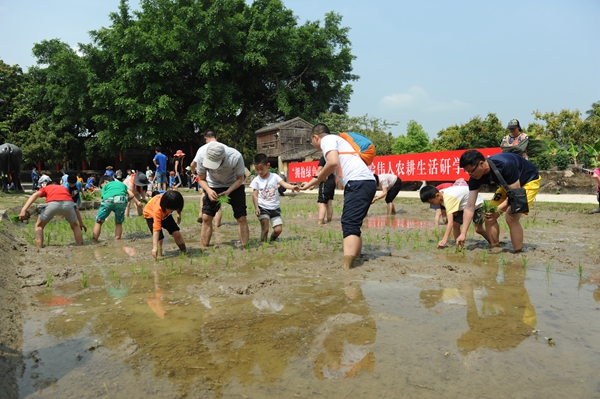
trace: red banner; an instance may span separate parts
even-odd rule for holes
[[[445,181],[452,182],[460,178],[469,179],[469,177],[459,165],[460,156],[467,150],[453,150],[455,151],[435,152],[398,155],[380,156],[376,156],[370,168],[375,174],[394,174],[400,177],[404,181]],[[291,183],[309,181],[313,175],[317,174],[318,161],[312,162],[304,162],[290,163],[288,170],[288,178]],[[502,152],[500,147],[493,148],[477,149],[486,157]]]

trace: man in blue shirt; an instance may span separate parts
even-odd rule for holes
[[[166,185],[167,179],[166,175],[167,169],[167,158],[163,153],[162,155],[162,150],[160,146],[155,147],[155,155],[153,161],[156,166],[156,173],[155,182],[157,185],[157,191],[166,191]]]
[[[509,204],[505,189],[500,184],[499,180],[488,164],[492,161],[510,189],[525,188],[530,209],[540,187],[541,178],[535,165],[520,156],[513,153],[502,153],[494,155],[486,159],[480,151],[470,150],[463,153],[460,159],[460,166],[471,177],[468,182],[469,190],[469,199],[463,214],[463,225],[461,233],[456,242],[461,248],[466,238],[466,235],[474,214],[476,201],[481,185],[486,184],[494,184],[499,186],[495,193],[491,203],[497,207],[497,211],[487,215],[485,223],[491,247],[499,247],[499,226],[497,221],[500,215],[507,213],[505,218],[509,228],[512,245],[515,253],[521,252],[523,248],[523,228],[520,223],[521,213],[513,213]]]

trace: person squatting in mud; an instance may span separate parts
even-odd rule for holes
[[[143,214],[146,220],[148,226],[152,234],[153,246],[151,253],[154,258],[162,257],[163,253],[163,241],[164,239],[163,228],[167,230],[172,237],[182,253],[186,253],[186,246],[178,224],[181,222],[182,210],[184,206],[184,199],[179,191],[169,190],[163,194],[159,194],[152,197],[148,204],[144,207]],[[177,211],[177,223],[173,218],[172,213]]]
[[[461,249],[464,244],[469,226],[475,214],[477,198],[481,184],[496,184],[500,183],[488,163],[493,162],[496,167],[510,189],[523,187],[526,191],[527,199],[530,208],[539,190],[541,179],[537,168],[529,161],[513,153],[501,153],[485,158],[482,153],[476,150],[469,150],[461,155],[459,165],[470,177],[468,182],[469,192],[468,202],[464,210],[462,232],[456,240],[457,244]],[[498,218],[504,213],[509,228],[514,252],[517,253],[523,251],[523,228],[520,223],[521,213],[513,213],[507,197],[506,190],[500,185],[494,194],[491,204],[497,206],[497,210],[489,215],[485,221],[486,229],[491,247],[500,247]]]
[[[452,186],[444,188],[440,190],[436,187],[432,185],[427,185],[420,190],[420,198],[423,203],[426,202],[433,206],[439,206],[441,210],[445,211],[447,216],[447,227],[444,236],[438,243],[438,248],[446,246],[451,233],[453,232],[455,240],[459,237],[463,220],[464,210],[468,202],[469,194],[469,190],[467,186]],[[472,220],[475,226],[475,231],[489,242],[489,238],[484,226],[484,215],[482,209],[484,201],[482,196],[478,193],[475,205],[475,211]]]

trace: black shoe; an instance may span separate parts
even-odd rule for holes
[[[600,207],[599,207],[594,210],[589,213],[592,214],[600,213]]]

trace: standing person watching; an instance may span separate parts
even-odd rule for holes
[[[589,213],[591,214],[595,214],[600,213],[600,167],[599,167],[595,169],[595,170],[587,172],[587,175],[593,179],[596,182],[597,186],[597,200],[599,204],[598,208],[597,208]],[[597,158],[598,161],[600,161],[600,153]]]
[[[333,217],[333,208],[332,201],[334,198],[336,184],[335,173],[332,173],[328,175],[326,180],[319,183],[318,200],[317,198],[318,208],[318,224],[320,225],[331,222]],[[324,155],[320,159],[317,170],[317,175],[323,168],[327,161]]]
[[[486,159],[478,150],[468,150],[461,156],[459,165],[470,177],[468,182],[469,190],[469,198],[463,214],[463,222],[461,234],[456,240],[457,245],[462,248],[464,244],[469,226],[474,216],[477,197],[482,184],[499,184],[498,179],[488,164],[492,161],[510,189],[525,188],[527,195],[527,201],[530,208],[540,188],[541,178],[535,165],[520,156],[513,153],[502,153],[494,155]],[[508,201],[506,190],[500,186],[496,191],[491,203],[498,207],[496,211],[487,215],[485,225],[491,247],[499,247],[499,226],[497,221],[500,215],[506,213],[505,218],[509,228],[514,252],[519,254],[523,249],[523,228],[520,223],[521,213],[513,213]]]
[[[330,134],[329,128],[325,124],[319,123],[312,128],[311,135],[311,141],[313,146],[322,152],[326,159],[326,163],[322,170],[308,182],[304,183],[300,189],[305,190],[310,188],[327,179],[328,176],[339,168],[342,174],[341,178],[344,189],[344,204],[341,219],[343,235],[343,250],[344,256],[342,265],[345,270],[353,267],[355,259],[361,255],[362,247],[361,229],[363,221],[367,214],[376,190],[376,182],[373,173],[349,143],[339,136]]]
[[[36,167],[34,166],[31,171],[32,189],[32,191],[36,192],[38,188],[39,174]]]
[[[500,145],[502,148],[502,152],[512,152],[523,157],[524,159],[528,159],[527,148],[529,138],[527,134],[523,133],[521,128],[520,123],[517,119],[513,119],[508,122],[507,128],[511,134],[505,136],[502,140]]]
[[[244,189],[245,167],[242,155],[236,150],[217,142],[212,142],[207,145],[205,156],[199,152],[199,156],[196,160],[199,182],[204,192],[202,207],[202,218],[201,243],[204,248],[208,247],[212,236],[213,226],[212,222],[221,204],[217,201],[221,195],[230,197],[229,202],[233,209],[234,217],[237,222],[241,245],[245,246],[249,239],[249,230],[246,218],[247,214],[245,193]]]
[[[162,155],[162,150],[160,146],[155,147],[155,156],[153,161],[156,166],[156,173],[155,182],[157,185],[157,190],[162,192],[166,191],[167,187],[167,158],[163,153]]]

